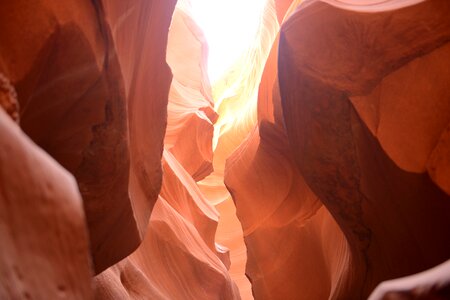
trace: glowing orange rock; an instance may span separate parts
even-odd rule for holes
[[[206,201],[195,181],[202,178],[211,172],[213,126],[216,116],[212,106],[209,83],[206,77],[206,46],[200,30],[193,22],[189,14],[188,2],[181,2],[175,10],[169,36],[168,49],[168,60],[174,75],[169,96],[167,128],[163,158],[163,182],[159,197],[154,208],[142,243],[135,252],[124,260],[94,278],[96,298],[101,299],[116,299],[122,297],[168,299],[239,299],[239,291],[229,275],[230,258],[227,249],[215,243],[215,234],[219,215],[213,206]]]
[[[90,235],[90,244],[96,271],[101,271],[130,253],[140,242],[128,195],[128,175],[129,171],[126,106],[120,71],[108,27],[103,18],[101,7],[97,2],[85,1],[68,1],[63,4],[59,1],[32,2],[24,1],[15,1],[4,4],[0,13],[2,33],[0,52],[2,71],[16,88],[20,109],[21,126],[27,135],[76,177],[83,198]],[[116,228],[112,236],[110,228]]]
[[[281,128],[274,124],[263,122],[260,126],[234,154],[227,162],[225,181],[235,201],[238,215],[243,226],[248,253],[248,259],[246,271],[251,280],[253,293],[256,299],[288,299],[294,297],[302,299],[326,299],[331,295],[335,295],[340,287],[340,281],[346,276],[349,265],[348,246],[341,231],[327,210],[306,184],[296,167],[289,152],[286,136]],[[254,199],[258,199],[258,210],[254,209]]]
[[[140,297],[147,297],[151,295],[161,299],[239,299],[239,292],[229,276],[226,265],[227,257],[223,250],[215,247],[214,238],[218,215],[215,209],[206,202],[195,182],[189,174],[176,160],[173,155],[166,151],[164,155],[164,182],[162,191],[153,211],[147,232],[143,242],[135,253],[122,262],[99,275],[95,278],[96,294],[99,299],[116,299],[117,295],[133,294]]]
[[[445,0],[326,0],[320,1],[268,0],[253,45],[214,87],[215,104],[206,71],[207,47],[205,37],[193,19],[189,0],[156,0],[51,0],[41,1],[5,1],[0,12],[0,179],[0,298],[91,298],[92,268],[95,299],[240,299],[250,299],[250,284],[242,272],[247,258],[246,274],[251,280],[253,295],[258,299],[365,299],[380,282],[429,269],[449,259],[450,197],[450,18],[450,3]],[[400,299],[404,297],[448,297],[448,262],[428,272],[380,284],[370,299]],[[217,231],[220,210],[226,218]],[[216,241],[230,243],[231,252]],[[72,177],[63,168],[75,176],[82,198]]]
[[[258,126],[228,160],[225,172],[225,181],[235,201],[239,218],[243,225],[248,254],[247,275],[251,278],[254,295],[260,299],[350,299],[367,297],[376,284],[387,278],[409,274],[431,267],[449,257],[450,245],[444,236],[448,227],[448,197],[424,174],[408,173],[398,167],[415,165],[416,171],[424,172],[427,168],[434,181],[444,189],[448,186],[447,132],[449,104],[448,87],[447,46],[442,46],[448,38],[449,23],[445,16],[450,8],[445,1],[431,1],[397,11],[381,12],[421,1],[370,3],[333,2],[338,8],[316,1],[308,1],[295,10],[295,4],[280,3],[277,7],[294,13],[282,27],[280,50],[274,45],[267,61],[259,90],[258,107]],[[417,44],[403,43],[401,47],[391,47],[389,43],[397,44],[392,37],[376,28],[384,28],[383,23],[403,32],[411,25],[413,34],[405,38]],[[421,11],[421,24],[440,24],[434,35],[425,35],[422,29],[417,27],[417,11]],[[416,58],[407,51],[430,52],[408,63],[403,57]],[[427,229],[416,223],[417,219],[427,220]],[[368,11],[372,14],[345,11],[341,8]],[[413,88],[400,88],[406,82],[417,83]],[[388,139],[380,135],[379,125],[386,126],[383,133]],[[253,209],[254,199],[258,199],[258,210]],[[283,12],[278,11],[278,20],[284,20]],[[381,63],[384,53],[389,63]],[[432,98],[428,101],[418,101],[428,96]],[[397,121],[395,117],[402,114],[403,118]],[[392,162],[386,154],[397,159]],[[364,122],[358,117],[353,104]],[[386,71],[384,66],[394,68]]]
[[[393,152],[403,148],[402,139],[388,141],[380,135],[380,127],[374,136],[358,113],[367,116],[373,111],[377,111],[380,122],[390,119],[386,134],[392,135],[402,131],[405,123],[417,122],[417,126],[426,133],[427,139],[417,139],[410,148],[413,157],[419,157],[431,139],[437,139],[448,123],[445,112],[436,115],[437,120],[423,121],[430,117],[429,108],[417,112],[416,107],[407,105],[409,99],[415,104],[415,95],[400,86],[415,76],[415,72],[404,72],[404,68],[421,67],[421,60],[427,60],[440,51],[450,36],[449,2],[429,1],[399,10],[369,14],[343,10],[320,2],[312,2],[299,9],[283,26],[280,41],[279,77],[284,119],[290,147],[298,167],[306,182],[328,209],[345,235],[351,254],[350,276],[347,282],[353,286],[343,293],[343,298],[365,298],[378,283],[389,278],[408,275],[434,266],[449,258],[450,244],[446,237],[450,222],[448,216],[450,197],[437,187],[426,173],[414,173],[405,171]],[[440,81],[434,86],[426,85],[428,73],[448,76],[429,60],[427,64],[432,70],[425,71],[425,78],[417,81],[422,94],[425,85],[429,87],[430,101],[448,111],[448,101],[439,96],[447,94]],[[404,109],[366,109],[376,106],[376,99],[392,108],[403,103]],[[372,95],[380,84],[388,84],[392,87],[379,97]],[[361,108],[351,102],[352,97],[359,97]],[[438,29],[429,34],[428,25]],[[398,121],[390,114],[397,110]]]
[[[217,118],[213,105],[210,85],[207,73],[207,46],[205,38],[202,32],[191,17],[191,8],[188,2],[180,1],[175,11],[169,34],[167,52],[167,60],[172,70],[174,76],[171,87],[169,96],[167,129],[165,137],[165,148],[170,150],[177,159],[196,181],[201,180],[212,172],[212,158],[213,124]]]
[[[324,299],[337,296],[342,287],[340,283],[346,278],[349,264],[348,246],[341,231],[327,210],[306,184],[296,167],[289,149],[287,138],[283,127],[283,123],[277,76],[278,42],[277,36],[266,63],[259,88],[258,101],[258,118],[259,124],[228,160],[225,171],[225,182],[236,204],[237,214],[242,224],[248,252],[248,259],[246,272],[252,283],[253,293],[256,299],[289,299],[293,298],[310,299]],[[288,9],[292,10],[296,3],[275,2],[280,23]],[[258,199],[258,209],[254,209],[255,199]]]
[[[116,1],[103,1],[107,20],[110,25],[113,39],[124,80],[127,101],[130,147],[130,159],[131,167],[130,174],[129,193],[140,236],[144,238],[152,208],[156,200],[161,187],[162,174],[161,169],[161,159],[163,148],[164,133],[166,128],[168,95],[172,76],[166,61],[166,49],[169,26],[176,1],[154,0],[150,1],[138,0]]]

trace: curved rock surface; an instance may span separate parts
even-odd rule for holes
[[[95,281],[96,299],[115,299],[120,296],[126,299],[148,299],[150,294],[157,299],[240,299],[239,292],[228,273],[229,258],[222,248],[216,246],[214,240],[218,217],[218,213],[203,197],[193,178],[180,164],[170,152],[164,151],[164,182],[161,194],[154,208],[144,241],[134,253],[122,262],[97,276]]]
[[[92,295],[90,279],[91,275],[91,267],[88,249],[88,240],[81,198],[73,177],[49,156],[32,142],[10,118],[0,105],[0,239],[1,243],[0,256],[0,299],[91,299]]]
[[[160,190],[162,177],[161,160],[167,113],[167,105],[171,74],[165,59],[168,31],[175,1],[70,1],[63,4],[59,1],[15,1],[4,5],[1,14],[2,42],[0,48],[1,70],[16,88],[20,107],[21,127],[34,141],[76,177],[84,202],[95,269],[98,273],[122,259],[136,249],[145,234],[151,211]]]
[[[420,273],[397,279],[382,282],[374,291],[369,298],[369,300],[380,300],[423,299],[448,299],[450,296],[450,261],[446,261],[438,266]]]
[[[433,183],[427,173],[412,173],[404,159],[410,157],[419,158],[429,139],[437,139],[448,124],[448,90],[438,81],[432,87],[427,83],[429,74],[446,77],[446,63],[433,65],[433,56],[437,55],[445,61],[448,51],[443,51],[450,36],[450,24],[447,17],[450,7],[447,1],[429,1],[394,11],[369,14],[343,10],[320,2],[308,3],[304,9],[299,9],[283,26],[281,31],[279,65],[280,91],[287,134],[294,159],[306,182],[329,210],[338,223],[348,242],[353,263],[349,280],[353,287],[343,294],[350,298],[367,297],[376,284],[386,279],[414,273],[434,266],[449,258],[450,245],[446,237],[450,222],[448,216],[450,196]],[[394,154],[405,146],[401,137],[386,139],[381,132],[381,122],[386,122],[385,133],[391,135],[408,134],[410,127],[403,125],[408,122],[420,129],[408,150],[410,155],[402,154],[400,159]],[[433,107],[441,107],[442,111],[431,114],[425,107],[417,110],[417,96],[426,94]],[[364,120],[373,111],[377,112],[380,122],[374,136]],[[411,71],[411,67],[419,71],[424,68],[424,79],[417,79],[417,87],[409,88],[417,73]],[[414,104],[401,110],[402,118],[395,118],[392,113],[400,114],[392,107],[406,102]],[[355,105],[351,97],[357,97],[361,106]],[[426,132],[426,138],[420,138],[420,131]],[[381,104],[385,105],[392,108],[383,111]],[[379,85],[390,84],[389,88],[381,86]],[[381,88],[382,94],[375,94]]]
[[[445,299],[449,297],[448,261],[450,257],[450,112],[450,3],[446,0],[269,0],[258,7],[259,26],[248,48],[224,76],[211,84],[207,74],[208,47],[205,35],[194,19],[194,0],[17,0],[2,3],[0,18],[0,299],[15,299],[293,299]]]
[[[120,70],[110,39],[108,26],[104,23],[100,3],[88,1],[68,1],[62,5],[60,1],[13,1],[4,4],[0,14],[2,32],[0,52],[2,70],[16,88],[20,109],[21,126],[27,135],[75,176],[83,198],[90,235],[90,244],[97,273],[128,254],[140,243],[128,195],[128,175],[129,169],[125,95],[123,91]],[[111,228],[116,228],[113,237],[110,233]],[[121,243],[125,238],[129,242]]]
[[[129,131],[130,165],[129,193],[140,236],[144,236],[153,206],[157,199],[161,186],[162,175],[161,162],[167,119],[167,108],[169,91],[172,78],[172,74],[166,62],[166,51],[169,28],[176,1],[150,0],[114,0],[112,1],[103,1],[106,18],[110,26],[125,85]]]
[[[240,299],[239,291],[229,275],[230,259],[227,249],[215,243],[215,236],[219,215],[216,209],[205,199],[196,182],[211,172],[213,127],[216,115],[212,106],[211,92],[209,82],[206,78],[206,59],[207,49],[202,33],[190,16],[189,1],[180,1],[175,9],[168,39],[168,62],[172,69],[174,76],[169,95],[167,129],[165,139],[163,159],[163,184],[142,243],[134,253],[121,262],[97,276],[94,280],[96,299],[145,299],[149,297],[157,299]]]
[[[448,227],[449,195],[443,192],[448,190],[447,133],[449,113],[447,47],[449,24],[446,18],[448,4],[444,1],[389,1],[373,3],[353,3],[349,1],[306,1],[302,4],[281,2],[276,4],[279,23],[286,19],[281,29],[280,50],[276,40],[267,61],[259,89],[258,108],[258,125],[227,161],[225,180],[236,204],[238,216],[242,223],[248,252],[247,275],[251,278],[253,293],[257,299],[357,299],[367,297],[374,287],[383,280],[414,273],[431,267],[450,257],[450,245],[444,236]],[[258,199],[258,210],[254,209],[254,199]],[[431,35],[426,28],[437,28]],[[403,42],[396,33],[403,33]],[[419,219],[428,224],[424,228]]]
[[[214,128],[213,124],[217,119],[217,115],[214,111],[211,88],[208,77],[207,68],[208,47],[204,35],[191,16],[192,7],[188,1],[179,1],[173,17],[168,40],[167,61],[171,68],[174,76],[171,87],[169,97],[167,128],[164,144],[166,149],[170,150],[177,159],[196,181],[202,180],[213,171],[212,162],[213,158],[212,145]]]
[[[225,170],[225,182],[236,204],[237,214],[242,224],[248,252],[248,259],[246,272],[252,283],[252,288],[255,299],[326,299],[335,297],[341,288],[341,283],[345,281],[351,261],[348,252],[348,245],[341,231],[334,220],[318,198],[309,188],[296,166],[289,148],[287,137],[284,129],[277,75],[278,35],[267,59],[259,88],[258,103],[258,118],[259,124],[228,160]],[[299,4],[291,1],[276,1],[275,5],[279,23]],[[254,208],[256,198],[258,202],[258,209]]]
[[[310,190],[296,167],[290,154],[285,133],[277,125],[264,122],[234,154],[227,162],[225,181],[236,204],[237,212],[244,229],[244,236],[248,251],[247,274],[250,278],[255,299],[326,299],[339,288],[339,281],[346,276],[349,263],[348,246],[342,233],[336,223],[314,193]],[[252,199],[258,199],[258,210],[254,209]],[[301,297],[297,292],[302,291]]]

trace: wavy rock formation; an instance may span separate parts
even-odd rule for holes
[[[347,251],[348,246],[336,223],[314,193],[309,188],[295,166],[289,150],[285,134],[277,125],[264,122],[234,154],[228,161],[225,180],[236,204],[238,216],[242,224],[248,252],[247,273],[251,280],[255,299],[290,299],[301,290],[303,299],[317,299],[328,298],[331,290],[336,290],[340,278],[344,276],[348,267],[349,259]],[[252,199],[258,199],[258,210],[254,209]]]
[[[251,279],[254,296],[258,299],[356,299],[367,297],[376,284],[386,279],[414,273],[438,264],[450,256],[450,245],[444,237],[448,226],[448,196],[439,189],[448,190],[447,129],[449,122],[447,47],[449,24],[445,17],[449,5],[443,1],[432,1],[394,11],[389,10],[414,4],[419,1],[374,3],[328,2],[334,6],[317,1],[306,1],[300,5],[284,1],[276,4],[279,23],[290,15],[282,26],[280,48],[276,40],[265,66],[258,94],[258,125],[227,161],[225,172],[225,182],[236,204],[238,216],[243,226],[248,253],[247,274]],[[396,33],[408,33],[400,43]],[[414,220],[426,220],[426,228]],[[439,28],[429,35],[426,28]],[[254,209],[254,199],[258,199],[258,210]]]
[[[161,187],[161,159],[165,129],[169,88],[172,76],[165,60],[168,30],[175,2],[141,1],[70,1],[63,4],[59,1],[16,1],[4,5],[1,14],[2,43],[0,48],[1,70],[16,88],[20,107],[21,126],[27,135],[76,177],[83,199],[89,229],[91,250],[94,258],[95,271],[98,273],[122,259],[136,249],[145,234],[151,211]],[[151,24],[150,20],[157,22],[157,26]],[[24,24],[19,28],[13,24]]]
[[[380,281],[413,273],[435,266],[450,256],[450,244],[446,238],[450,222],[447,213],[450,209],[449,196],[436,186],[425,172],[425,157],[433,149],[428,146],[436,141],[448,125],[448,91],[444,82],[434,81],[431,87],[428,76],[443,76],[448,79],[445,46],[450,37],[449,2],[429,1],[397,10],[370,14],[344,10],[319,2],[305,4],[282,26],[280,43],[279,76],[284,119],[290,146],[294,159],[306,182],[332,214],[344,234],[349,245],[352,262],[349,281],[353,285],[342,295],[352,298],[365,298]],[[433,108],[415,98],[426,95]],[[403,136],[411,143],[406,153]],[[437,56],[445,61],[438,64],[431,63]],[[365,125],[377,119],[377,126]],[[415,74],[421,74],[420,80]]]
[[[21,127],[28,136],[76,177],[83,198],[90,235],[90,243],[97,272],[114,263],[132,251],[137,245],[139,240],[128,196],[128,179],[129,165],[128,158],[125,96],[122,89],[120,69],[109,41],[108,28],[102,18],[99,5],[94,5],[89,1],[67,1],[62,6],[60,1],[15,1],[4,4],[1,13],[2,40],[0,50],[2,71],[16,88],[20,109]],[[110,235],[111,228],[116,228],[114,236]],[[125,238],[130,242],[121,243]],[[109,161],[116,161],[113,166]]]
[[[74,178],[48,155],[33,143],[10,118],[0,105],[0,239],[1,243],[0,258],[0,299],[90,299],[92,295],[90,283],[91,269],[88,247],[88,240],[82,203]]]
[[[215,148],[213,162],[214,172],[199,183],[201,189],[205,194],[208,200],[218,208],[220,214],[224,216],[219,222],[219,230],[217,239],[226,244],[230,248],[231,264],[230,272],[237,283],[244,299],[252,299],[250,283],[244,275],[247,256],[247,251],[243,242],[241,225],[236,217],[236,209],[232,203],[232,199],[224,184],[225,164],[227,159],[233,152],[247,137],[254,127],[257,121],[257,105],[258,87],[263,71],[265,62],[279,28],[274,2],[269,1],[262,11],[259,26],[252,42],[253,46],[246,50],[220,81],[214,84],[213,93],[215,100],[215,106],[219,116],[215,126],[214,144]]]
[[[115,0],[113,1],[103,1],[106,18],[110,26],[125,85],[125,90],[127,101],[129,131],[130,165],[129,193],[141,240],[144,236],[152,209],[157,199],[161,186],[162,175],[161,162],[167,118],[167,109],[168,97],[172,76],[170,69],[166,62],[166,51],[169,28],[176,1],[148,0]]]
[[[253,299],[445,299],[449,298],[450,218],[450,2],[446,0],[269,0],[261,7],[260,23],[251,45],[220,79],[211,83],[207,74],[208,47],[205,35],[194,19],[194,0],[19,0],[2,2],[0,22],[0,299]]]
[[[318,198],[310,189],[295,165],[289,146],[283,123],[277,75],[278,36],[267,59],[259,88],[258,101],[258,125],[244,142],[227,161],[225,177],[225,182],[235,201],[238,215],[244,230],[244,236],[248,251],[248,259],[246,272],[252,283],[252,288],[255,299],[326,299],[331,295],[335,295],[340,288],[340,282],[346,278],[350,261],[347,242],[334,220]],[[297,3],[275,2],[279,23],[283,20],[285,15]],[[254,199],[258,199],[258,210],[254,210]]]
[[[187,1],[179,1],[173,17],[169,34],[167,53],[167,61],[171,68],[174,76],[171,87],[169,97],[167,128],[164,144],[166,149],[170,150],[177,159],[196,181],[203,179],[213,171],[212,164],[213,156],[212,149],[213,133],[214,129],[213,124],[217,119],[212,98],[212,92],[207,73],[207,60],[208,50],[205,38],[201,30],[191,17],[191,4]]]
[[[190,12],[189,1],[180,1],[175,9],[168,39],[168,61],[173,71],[174,76],[169,95],[167,127],[163,158],[163,184],[142,243],[134,253],[121,262],[97,276],[94,280],[96,299],[148,299],[148,297],[159,299],[240,299],[239,291],[229,275],[230,259],[228,250],[214,242],[219,215],[215,208],[205,199],[195,181],[211,173],[213,126],[216,116],[212,106],[211,93],[209,82],[206,78],[206,60],[207,48],[201,31],[193,21]]]
[[[146,299],[150,296],[159,299],[240,299],[239,292],[229,276],[226,265],[230,265],[228,255],[215,248],[214,238],[218,215],[215,209],[206,202],[192,177],[187,173],[170,152],[164,151],[164,182],[161,194],[154,208],[144,241],[137,250],[130,257],[97,276],[95,282],[96,299],[116,299],[120,296],[125,299]]]

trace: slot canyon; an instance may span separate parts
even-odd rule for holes
[[[30,299],[282,300],[450,300],[450,0],[0,0],[0,299]]]

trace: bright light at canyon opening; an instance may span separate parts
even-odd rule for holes
[[[208,72],[211,82],[213,83],[222,77],[227,71],[251,45],[261,19],[263,10],[267,0],[191,0],[193,8],[193,15],[197,22],[204,32],[207,40],[209,49],[208,68]]]

